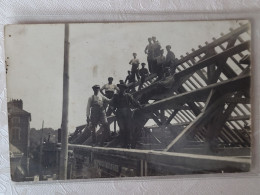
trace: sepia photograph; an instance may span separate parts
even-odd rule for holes
[[[251,66],[251,26],[249,20],[221,20],[217,21],[182,21],[152,22],[110,23],[22,24],[5,26],[5,56],[7,84],[7,100],[11,178],[15,182],[105,178],[165,176],[203,174],[217,174],[249,172],[251,164],[251,102],[250,98]]]

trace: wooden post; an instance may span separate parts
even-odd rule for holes
[[[64,46],[64,62],[63,81],[63,100],[62,115],[61,134],[61,147],[60,164],[59,179],[66,180],[67,178],[67,172],[68,152],[68,113],[69,93],[69,24],[65,24]]]
[[[41,180],[42,174],[42,157],[43,143],[43,135],[44,121],[42,121],[41,137],[40,148],[40,161],[39,172],[40,176],[39,174]]]

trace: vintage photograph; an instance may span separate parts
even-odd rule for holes
[[[250,20],[222,20],[220,21],[191,21],[157,22],[56,24],[22,24],[5,26],[5,58],[6,62],[10,164],[12,181],[32,181],[132,177],[160,176],[220,173],[250,172],[251,158],[251,105],[250,101],[251,59],[250,51],[251,29]]]

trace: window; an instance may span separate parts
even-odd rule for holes
[[[12,140],[20,140],[20,135],[21,129],[17,127],[16,127],[12,129]]]
[[[12,120],[12,124],[19,124],[20,122],[20,117],[14,117],[10,120]]]

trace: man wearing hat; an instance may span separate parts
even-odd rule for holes
[[[115,111],[118,124],[120,130],[119,134],[120,140],[122,147],[129,148],[131,148],[132,135],[133,125],[134,123],[133,118],[133,114],[130,108],[141,108],[141,106],[138,101],[135,100],[131,94],[125,92],[127,88],[126,84],[118,84],[119,89],[119,93],[114,95],[110,103],[110,105]]]
[[[145,66],[146,64],[145,63],[141,63],[142,67],[139,71],[140,77],[141,75],[140,83],[138,89],[138,91],[141,90],[142,87],[144,83],[146,78],[149,74],[147,67],[146,69]]]
[[[153,73],[157,73],[157,59],[161,54],[161,46],[159,42],[154,35],[152,38],[153,43],[152,44],[153,53],[152,51],[153,55],[153,59],[152,66]]]
[[[169,67],[171,68],[171,72],[174,73],[175,73],[176,67],[176,59],[174,54],[171,50],[171,46],[169,45],[167,45],[166,48],[167,52],[165,64],[165,67]]]
[[[160,50],[160,56],[159,56],[156,58],[157,62],[156,67],[156,71],[158,78],[157,80],[159,80],[163,78],[164,71],[164,67],[165,61],[166,60],[164,55],[162,54],[164,54],[164,50],[162,50],[164,49]]]
[[[98,85],[94,85],[92,88],[94,92],[94,96],[93,94],[88,100],[86,115],[87,115],[87,122],[91,130],[92,136],[92,144],[95,145],[97,140],[96,139],[96,128],[98,124],[101,124],[102,125],[104,129],[102,133],[101,145],[103,145],[104,141],[110,137],[110,131],[106,116],[105,109],[106,105],[111,101],[109,99],[99,94],[100,88],[100,86]]]
[[[140,79],[139,72],[138,73],[139,69],[139,63],[140,65],[139,60],[138,58],[137,60],[137,54],[135,53],[133,53],[133,59],[130,60],[129,64],[132,65],[131,73],[133,76],[134,78],[135,76],[135,74],[138,80]]]
[[[153,73],[152,67],[153,61],[153,55],[154,57],[153,51],[153,47],[152,38],[149,37],[148,40],[149,43],[146,47],[144,52],[145,52],[146,55],[147,53],[147,59],[149,71],[151,73]]]
[[[111,99],[116,91],[119,91],[118,87],[114,84],[113,83],[113,77],[109,77],[108,79],[108,83],[103,86],[100,91],[102,95],[106,96],[109,99]],[[107,113],[107,116],[110,116],[112,113],[112,111],[110,107],[108,107],[107,111],[106,115]],[[104,92],[105,89],[105,94]]]
[[[108,77],[108,83],[103,86],[100,90],[101,94],[105,96],[110,99],[112,98],[115,92],[119,90],[117,86],[114,84],[113,83],[113,77]],[[104,92],[105,89],[105,94]]]

